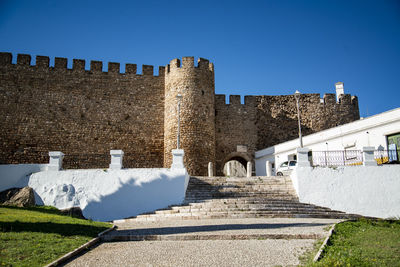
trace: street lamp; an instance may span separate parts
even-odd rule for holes
[[[182,97],[182,95],[177,93],[176,98],[178,101],[178,119],[177,136],[177,149],[181,148],[180,147],[180,108]]]
[[[299,102],[301,94],[297,89],[296,92],[295,91],[294,96],[296,100],[297,111],[298,119],[299,138],[300,144],[300,148],[303,148],[302,136],[301,129],[300,112],[299,106]]]

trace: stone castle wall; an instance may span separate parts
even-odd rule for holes
[[[250,161],[257,149],[257,138],[258,132],[256,126],[257,115],[255,97],[249,96],[245,96],[245,104],[241,104],[239,95],[231,95],[229,98],[229,104],[225,104],[225,95],[216,95],[215,105],[216,119],[216,171],[217,175],[222,175],[222,172],[224,165],[228,160],[233,159],[240,161],[245,167],[246,165],[245,161]],[[237,148],[238,145],[242,147]]]
[[[253,160],[254,152],[274,145],[282,142],[298,138],[298,125],[296,101],[293,95],[268,96],[245,96],[244,105],[240,101],[240,96],[230,96],[229,104],[225,104],[225,95],[216,95],[216,158],[217,174],[221,175],[223,166],[228,160],[240,157],[249,160]],[[301,114],[302,134],[306,135],[353,121],[359,119],[358,98],[347,94],[340,96],[338,103],[334,94],[327,94],[321,99],[319,94],[302,94],[299,102]]]
[[[125,165],[131,167],[163,167],[163,137],[164,117],[164,68],[160,67],[159,76],[153,76],[153,66],[143,66],[143,75],[136,74],[136,65],[127,64],[125,74],[120,73],[120,63],[108,63],[108,72],[102,72],[102,62],[91,61],[89,70],[85,70],[85,61],[73,59],[73,69],[67,69],[67,58],[55,58],[55,67],[49,67],[49,57],[36,56],[36,65],[30,65],[31,59],[30,55],[18,55],[17,64],[12,64],[12,54],[1,52],[0,57],[0,160],[0,164],[25,163],[46,163],[48,151],[62,151],[68,160],[69,155],[82,153],[108,155],[110,149],[122,149],[125,153]],[[87,158],[81,158],[75,167],[108,167],[109,159],[102,157],[96,160],[95,155],[88,155]]]
[[[182,94],[181,113],[181,146],[185,151],[185,163],[191,175],[206,175],[208,162],[213,162],[218,175],[222,174],[223,164],[232,158],[241,162],[252,161],[255,151],[298,137],[296,103],[293,96],[245,96],[245,104],[240,104],[240,96],[230,96],[230,104],[225,104],[225,95],[215,95],[214,66],[207,60],[201,58],[195,66],[193,57],[182,57],[182,67],[179,59],[172,60],[166,68],[160,67],[158,76],[153,75],[153,66],[143,65],[143,74],[139,75],[135,64],[126,64],[125,73],[120,73],[120,63],[108,63],[108,72],[102,72],[102,62],[91,61],[89,70],[85,70],[85,61],[74,59],[72,69],[67,69],[67,58],[55,58],[54,67],[49,66],[49,57],[37,56],[35,65],[31,65],[31,56],[18,54],[16,64],[12,64],[12,54],[0,52],[0,164],[27,163],[46,163],[48,151],[61,151],[66,154],[65,159],[76,154],[91,154],[75,163],[65,160],[65,168],[107,167],[110,159],[106,157],[111,149],[121,149],[125,152],[123,164],[127,167],[169,167],[171,163],[171,149],[176,148],[177,119],[177,93]],[[308,134],[359,119],[358,98],[343,94],[338,103],[334,94],[326,94],[321,100],[319,94],[303,94],[300,99],[303,135]]]

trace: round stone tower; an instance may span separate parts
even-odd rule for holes
[[[199,58],[197,67],[194,66],[194,57],[184,57],[182,60],[182,67],[179,59],[172,60],[165,70],[165,96],[164,131],[164,167],[170,167],[172,162],[172,157],[171,150],[177,148],[178,108],[178,103],[177,94],[182,95],[180,113],[180,148],[184,150],[184,163],[190,175],[207,175],[207,168],[208,162],[212,162],[215,166],[215,108],[214,103],[215,99],[214,76],[214,71],[213,64],[204,59]]]

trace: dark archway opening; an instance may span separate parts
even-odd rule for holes
[[[247,162],[244,158],[237,156],[230,158],[229,160],[225,162],[223,169],[223,173],[225,176],[238,177],[246,177],[247,173]],[[228,165],[230,165],[230,173],[228,173]]]

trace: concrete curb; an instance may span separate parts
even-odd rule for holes
[[[313,262],[317,262],[321,257],[321,255],[327,245],[327,244],[333,233],[336,225],[335,223],[331,228],[329,232],[327,237],[325,239],[323,243],[319,249],[319,250],[315,256],[313,260]]]
[[[102,232],[98,234],[98,237],[94,238],[81,246],[78,248],[68,253],[54,261],[44,267],[50,267],[57,266],[66,261],[77,255],[82,252],[82,251],[91,247],[101,241],[101,237],[107,233],[117,228],[116,224],[115,226],[114,224],[113,227]]]

